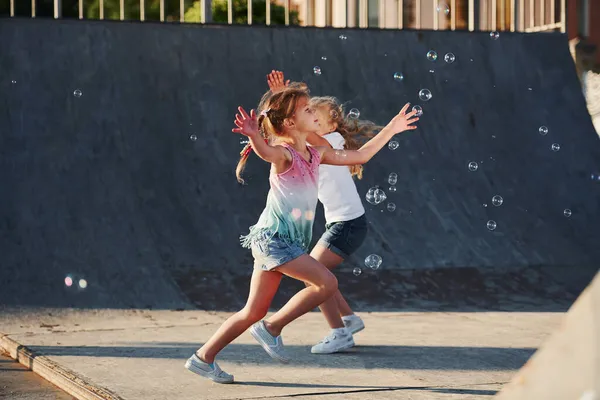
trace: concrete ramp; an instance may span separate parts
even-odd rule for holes
[[[600,400],[600,272],[584,291],[565,316],[562,326],[552,336],[532,357],[509,384],[505,386],[495,398],[501,400]]]
[[[600,186],[589,178],[599,170],[600,142],[592,124],[564,35],[505,33],[493,41],[486,32],[446,32],[263,27],[28,19],[7,19],[0,22],[0,190],[0,305],[179,308],[188,304],[180,289],[184,283],[201,298],[200,307],[235,308],[243,301],[252,264],[251,253],[239,246],[239,238],[258,218],[266,200],[268,165],[252,156],[247,170],[248,186],[238,185],[233,174],[241,150],[240,137],[230,133],[237,105],[253,108],[266,88],[265,75],[274,68],[284,70],[290,79],[306,81],[314,94],[336,95],[366,118],[385,125],[407,101],[421,105],[425,112],[417,130],[397,138],[400,144],[397,150],[384,149],[366,167],[364,179],[357,184],[362,195],[375,184],[387,190],[386,203],[366,207],[371,229],[363,248],[339,271],[355,281],[372,304],[382,304],[374,294],[388,292],[386,303],[398,306],[415,291],[444,299],[443,291],[465,297],[465,286],[490,296],[500,292],[543,293],[542,299],[558,298],[529,269],[561,268],[565,274],[600,265]],[[382,270],[354,277],[351,271],[373,253],[383,256]],[[88,280],[85,291],[64,287],[68,274]],[[409,273],[404,286],[390,283],[407,270],[424,277],[417,286]],[[387,178],[392,171],[398,174],[397,192],[389,192]],[[318,211],[313,238],[322,234],[324,222]],[[433,93],[432,100],[422,102],[417,94],[425,87]],[[496,273],[517,267],[518,273],[503,277]],[[478,305],[482,296],[474,292],[468,302]],[[434,63],[425,56],[432,49],[439,55]],[[444,56],[452,51],[457,60],[446,64]],[[502,206],[491,203],[494,195],[503,196]],[[393,80],[395,72],[404,73],[404,81]],[[537,131],[543,124],[550,130],[545,136]],[[486,228],[490,219],[497,223],[495,231]],[[469,171],[469,162],[478,162],[477,171]],[[389,202],[396,203],[395,212],[386,209]],[[321,67],[322,75],[312,73],[315,66]],[[368,281],[375,276],[378,287]]]

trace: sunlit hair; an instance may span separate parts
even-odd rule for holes
[[[262,137],[270,143],[273,138],[284,136],[284,123],[285,119],[293,117],[299,100],[304,98],[309,99],[309,92],[306,84],[296,83],[292,83],[280,92],[274,93],[270,91],[266,92],[262,97],[258,107],[258,111],[259,115],[258,120],[259,130]],[[246,164],[249,154],[250,142],[242,150],[240,154],[241,156],[236,168],[236,176],[239,183],[246,183],[241,176]]]
[[[310,106],[316,109],[325,109],[330,119],[327,123],[336,125],[335,130],[341,134],[345,141],[344,148],[348,150],[357,150],[367,141],[375,135],[382,127],[375,124],[373,122],[349,118],[345,113],[344,106],[339,102],[337,98],[329,96],[324,96],[311,98]],[[349,167],[351,174],[362,180],[363,170],[363,165],[354,165]]]

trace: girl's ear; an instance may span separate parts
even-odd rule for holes
[[[285,128],[290,129],[294,127],[295,125],[294,121],[290,118],[285,118],[283,122],[284,129]]]

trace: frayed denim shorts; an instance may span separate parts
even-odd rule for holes
[[[266,233],[260,239],[252,241],[251,248],[252,254],[254,258],[254,268],[260,269],[266,271],[271,271],[282,265],[296,259],[307,252],[299,245],[294,243],[289,244],[280,238],[276,233],[272,234]]]

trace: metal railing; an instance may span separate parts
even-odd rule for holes
[[[290,4],[290,0],[267,0],[265,4],[266,24],[271,25],[271,13],[272,3],[284,7],[285,25],[290,25],[290,14],[293,8],[302,16],[300,24],[306,26],[368,27],[369,15],[368,1],[376,1],[379,5],[378,24],[380,28],[404,29],[408,27],[416,29],[457,30],[459,17],[461,25],[468,30],[537,32],[558,30],[566,32],[566,0],[384,0],[339,0],[325,0],[318,3],[323,7],[316,7],[317,3],[313,0],[303,0],[304,4]],[[200,23],[212,22],[212,0],[198,0],[200,7]],[[53,18],[62,18],[62,0],[53,0]],[[227,23],[233,24],[234,0],[225,0],[227,4]],[[139,21],[146,21],[146,0],[139,0]],[[179,0],[179,22],[186,22],[185,13],[185,0]],[[105,19],[105,7],[104,0],[96,0],[99,8],[98,19]],[[252,0],[247,0],[247,24],[252,25]],[[125,20],[125,0],[119,0],[119,20]],[[160,10],[159,20],[165,23],[165,0],[159,0]],[[84,0],[78,0],[78,19],[84,19]],[[332,25],[333,15],[344,14],[340,19],[346,23]],[[37,17],[36,0],[31,0],[31,17]],[[20,0],[10,0],[10,16],[15,16],[15,2]],[[440,5],[449,7],[450,13],[440,12]],[[324,15],[325,25],[313,22]],[[458,15],[458,9],[466,10],[466,15]],[[395,7],[388,7],[390,3],[395,3]],[[411,21],[406,21],[408,15]],[[359,23],[354,25],[353,20]],[[178,0],[167,0],[171,2]]]

